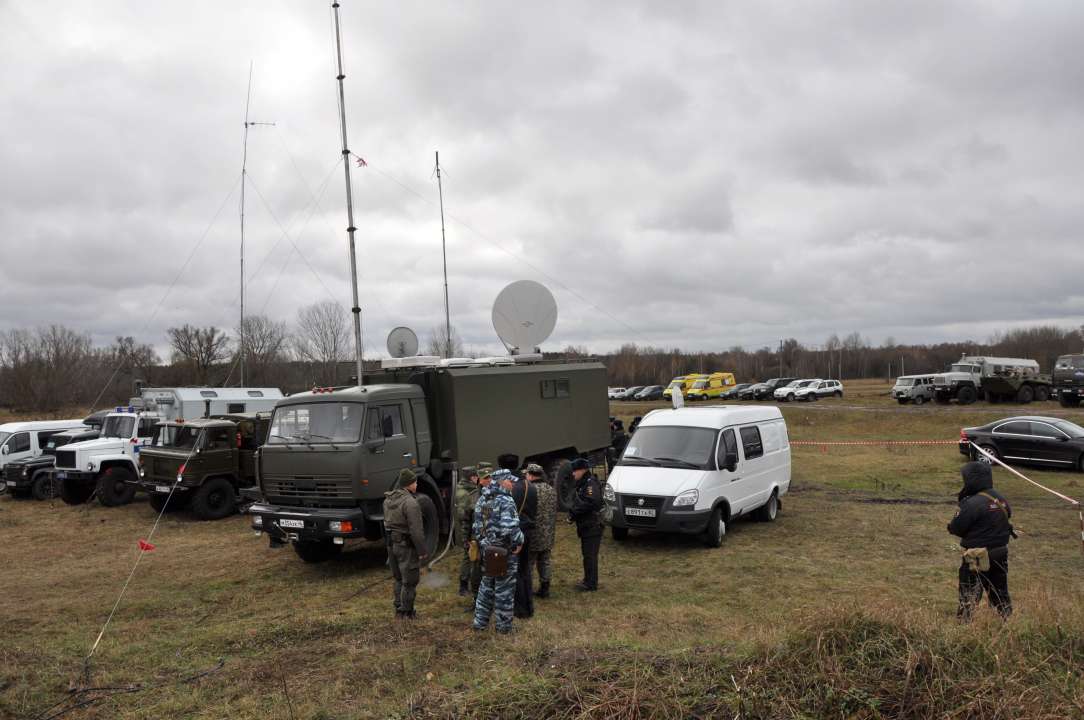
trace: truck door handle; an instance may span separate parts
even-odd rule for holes
[[[412,457],[412,454],[408,452],[403,454],[403,457]]]

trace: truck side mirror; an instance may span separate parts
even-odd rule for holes
[[[737,454],[730,452],[725,455],[724,462],[725,469],[730,472],[734,472],[736,470],[738,459]]]

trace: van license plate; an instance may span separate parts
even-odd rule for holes
[[[56,477],[60,479],[66,479],[67,477],[67,473],[58,473],[57,472]]]
[[[285,528],[291,528],[304,529],[304,520],[282,519],[278,520],[278,526]]]
[[[170,487],[166,486],[156,486],[154,491],[161,493],[169,493],[170,491]]]
[[[625,514],[631,516],[652,517],[656,517],[656,509],[626,508],[625,510]]]
[[[12,487],[16,486],[16,482],[14,481],[7,481],[6,483],[8,487]]]

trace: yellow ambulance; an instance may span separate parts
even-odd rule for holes
[[[671,399],[673,388],[680,388],[683,394],[687,395],[693,385],[701,376],[697,374],[687,374],[689,375],[675,377],[664,391],[663,399],[667,400]]]
[[[710,375],[702,375],[693,383],[692,387],[686,394],[686,398],[691,401],[718,397],[721,393],[733,387],[736,383],[733,373],[714,373]]]

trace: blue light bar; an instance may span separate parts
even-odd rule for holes
[[[128,412],[130,413],[134,413],[134,408],[133,406],[129,406],[128,408]]]

